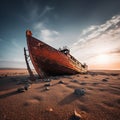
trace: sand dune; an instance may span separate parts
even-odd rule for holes
[[[50,86],[47,87],[50,89],[46,89],[45,84],[50,83],[48,82],[40,82],[39,78],[34,84],[33,83],[30,90],[20,93],[17,92],[17,89],[24,86],[24,81],[28,79],[29,79],[28,76],[27,71],[22,70],[10,71],[12,70],[2,71],[0,69],[0,120],[55,120],[73,120],[72,116],[75,110],[82,116],[81,120],[119,120],[120,118],[120,71],[91,71],[86,74],[80,74],[68,76],[63,76],[53,77],[49,78],[51,79]],[[84,89],[85,93],[84,95],[79,96],[74,94],[74,90],[77,88]],[[59,81],[63,81],[63,83],[59,83]]]

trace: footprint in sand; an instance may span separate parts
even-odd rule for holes
[[[24,104],[24,106],[28,106],[34,104],[39,104],[39,102],[43,100],[43,98],[39,96],[36,96],[32,98],[33,99],[27,100]]]
[[[33,99],[26,101],[24,104],[24,106],[29,106],[35,104],[39,104],[39,101],[35,99]]]
[[[35,99],[39,101],[42,101],[44,99],[40,96],[34,96],[33,99]]]

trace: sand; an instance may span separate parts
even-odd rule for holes
[[[72,116],[75,110],[81,115],[81,119],[84,120],[120,120],[120,71],[90,71],[86,74],[80,74],[68,76],[67,75],[63,76],[51,77],[50,80],[51,78],[50,86],[48,86],[49,90],[46,90],[45,84],[49,83],[47,82],[43,82],[42,83],[40,79],[37,79],[37,81],[33,83],[30,89],[24,92],[20,93],[17,92],[17,89],[24,86],[23,81],[30,79],[26,70],[0,70],[0,120],[72,120]],[[85,93],[84,95],[78,96],[74,94],[74,90],[77,88],[84,89]],[[64,83],[59,84],[60,79]]]

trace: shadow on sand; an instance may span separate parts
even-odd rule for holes
[[[64,98],[64,99],[58,103],[60,105],[64,105],[69,104],[77,99],[81,98],[81,96],[74,95],[73,93],[69,95]]]
[[[0,99],[6,98],[17,94],[21,94],[17,91],[13,91],[2,95],[0,95]]]

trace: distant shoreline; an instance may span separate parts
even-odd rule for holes
[[[27,68],[0,68],[0,70],[27,70]]]
[[[120,71],[120,69],[90,69],[87,71],[97,71],[95,72],[100,71]],[[0,70],[27,70],[27,68],[0,68]],[[36,70],[34,68],[31,70]]]

